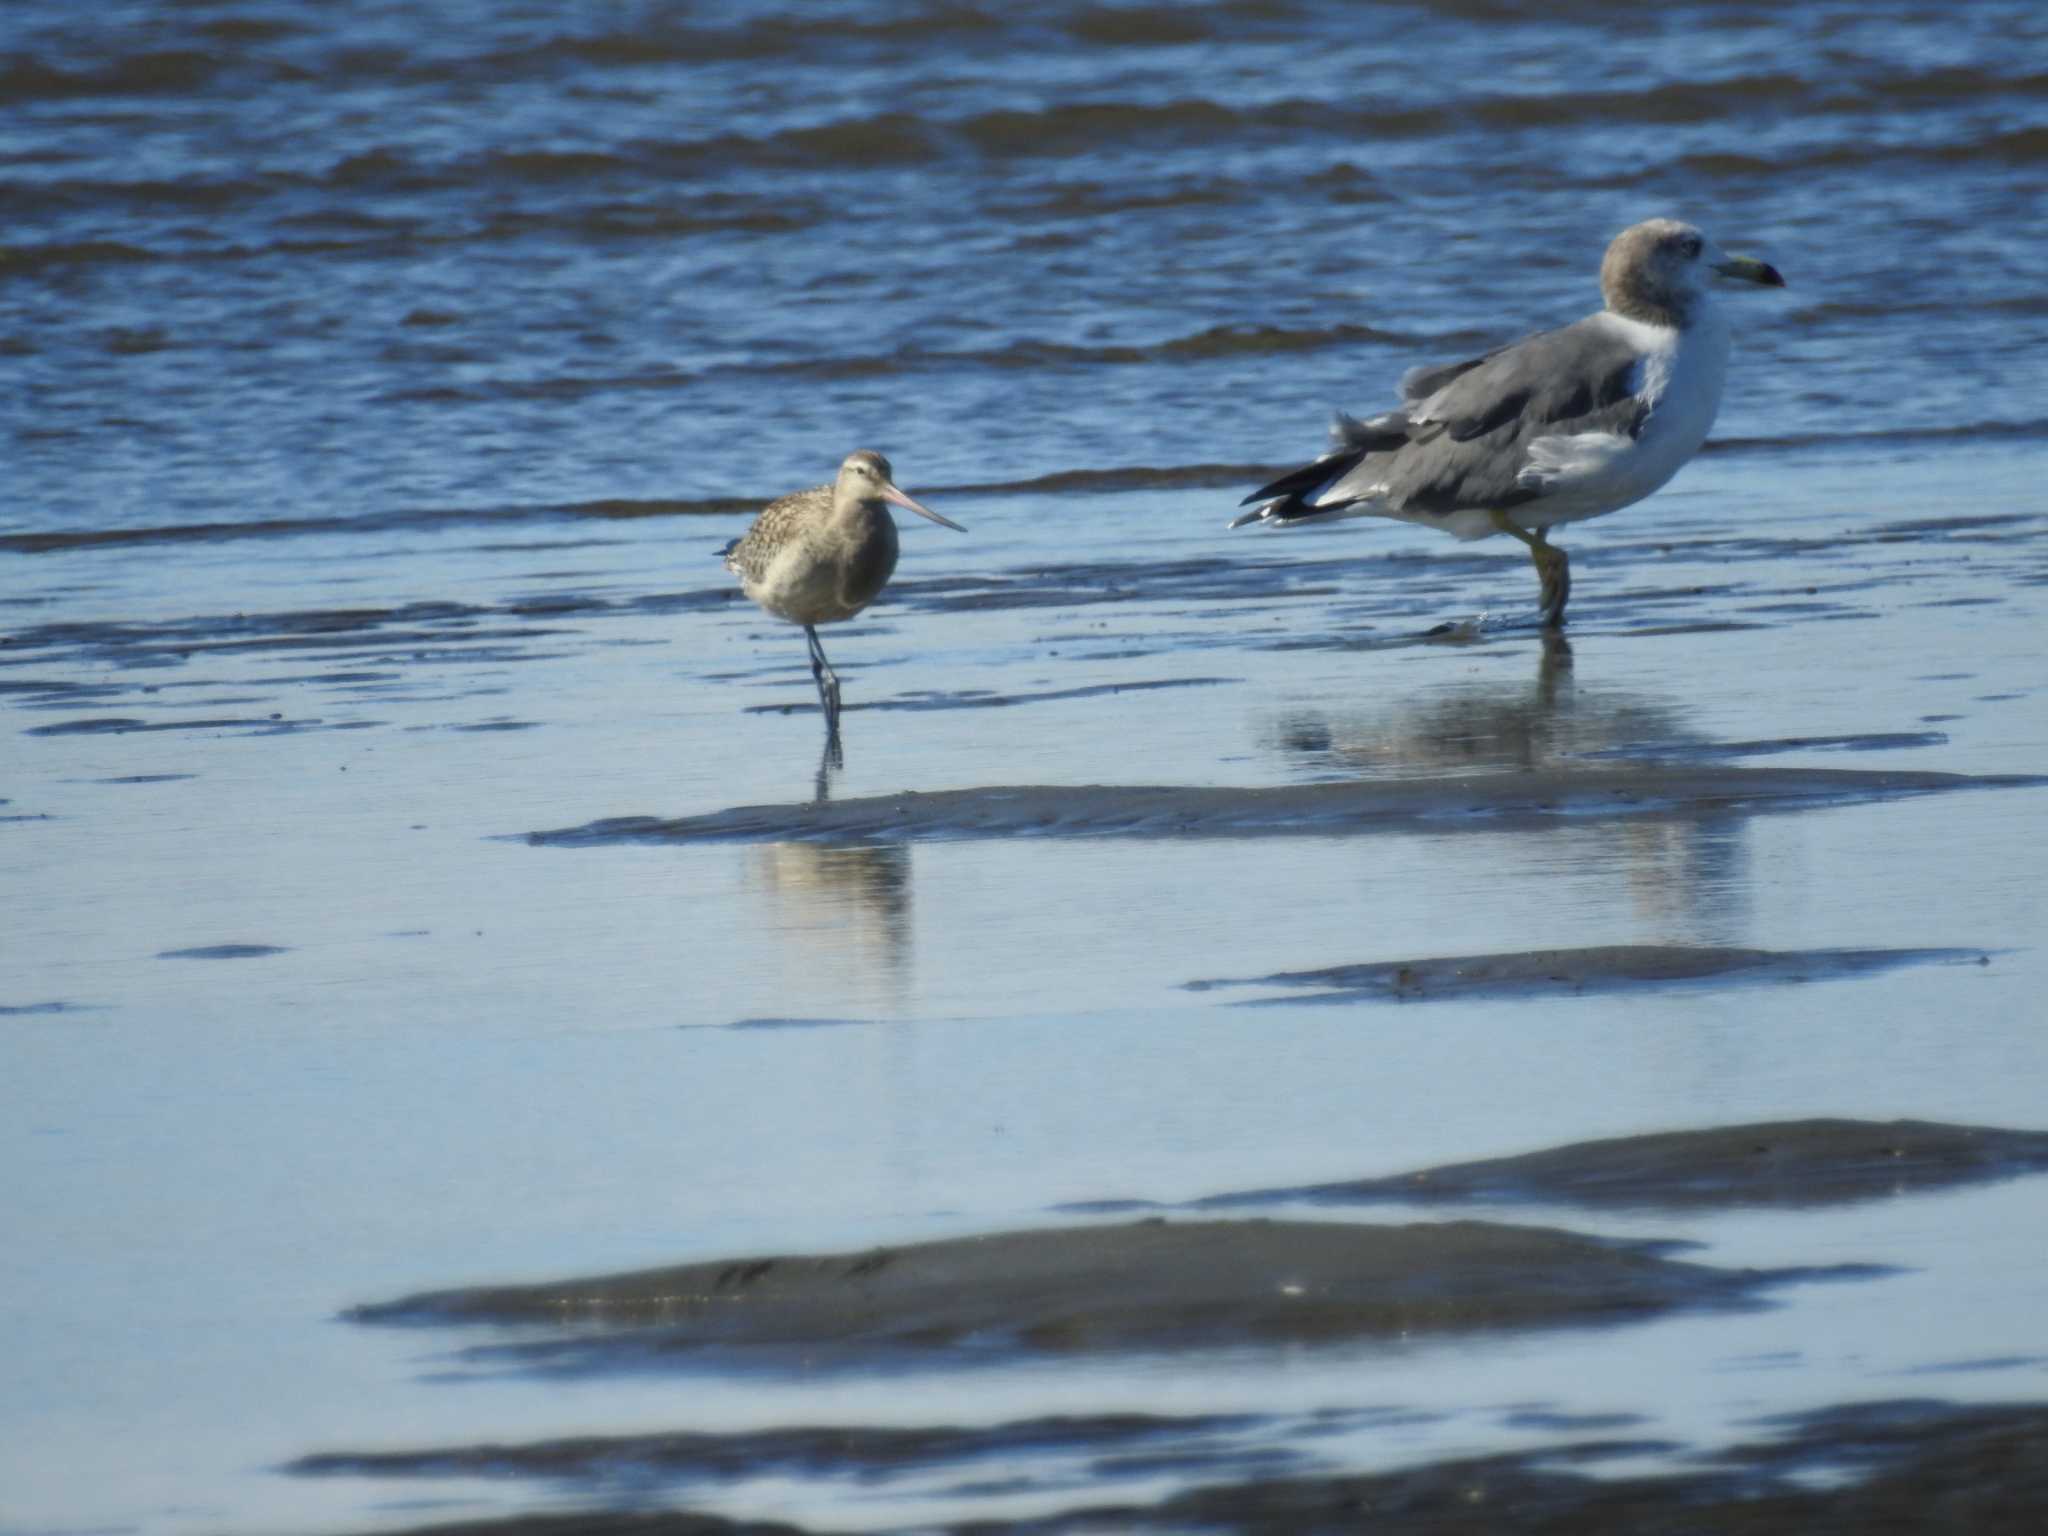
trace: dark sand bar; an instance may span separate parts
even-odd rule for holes
[[[1659,1475],[1590,1475],[1618,1457],[1661,1448],[1654,1440],[1591,1440],[1528,1452],[1454,1459],[1374,1473],[1251,1475],[1220,1479],[1152,1503],[1105,1500],[1040,1518],[937,1521],[917,1528],[959,1536],[1075,1536],[1106,1531],[1256,1533],[1273,1536],[1384,1531],[1410,1536],[1491,1536],[1495,1533],[1543,1533],[1547,1536],[1780,1536],[1793,1531],[1805,1536],[2032,1536],[2048,1526],[2048,1410],[2037,1404],[1964,1405],[1912,1399],[1857,1404],[1759,1423],[1759,1437],[1716,1454],[1710,1467]],[[435,1536],[802,1536],[803,1527],[650,1507],[637,1498],[633,1507],[471,1520],[418,1528]],[[504,1476],[558,1476],[561,1447],[544,1443],[474,1460],[489,1447],[406,1464],[385,1459],[316,1458],[291,1470],[375,1473],[384,1476],[485,1470]]]
[[[1183,1463],[1204,1455],[1222,1464],[1240,1453],[1238,1435],[1283,1427],[1263,1414],[1122,1414],[1052,1415],[985,1425],[794,1425],[746,1431],[638,1434],[390,1451],[342,1451],[310,1454],[282,1468],[295,1475],[421,1476],[530,1478],[584,1485],[723,1482],[771,1475],[850,1476],[876,1482],[899,1472],[997,1459],[1170,1453]],[[1362,1416],[1345,1414],[1339,1422],[1354,1422]]]
[[[1687,984],[1795,983],[1865,975],[1916,964],[1989,964],[1990,957],[1982,951],[1959,949],[1832,949],[1784,951],[1705,945],[1645,944],[1523,951],[1350,964],[1252,977],[1200,980],[1186,984],[1193,991],[1262,986],[1298,988],[1296,995],[1238,1000],[1238,1007],[1301,1003],[1414,1002],[1448,998],[1583,995]]]
[[[1396,1225],[1266,1220],[1166,1220],[1157,1219],[1023,1231],[826,1256],[779,1256],[694,1264],[556,1283],[449,1290],[356,1309],[348,1315],[359,1322],[543,1324],[570,1331],[537,1341],[489,1346],[492,1354],[548,1368],[685,1355],[715,1364],[796,1355],[807,1368],[829,1358],[856,1364],[876,1357],[1201,1348],[1641,1319],[1681,1308],[1744,1306],[1774,1282],[1876,1273],[1868,1268],[1782,1271],[1730,1270],[1672,1258],[1669,1243],[1618,1242],[1542,1227],[1463,1221]]]
[[[2048,1133],[1901,1120],[1887,1123],[1837,1119],[1809,1119],[1595,1140],[1518,1156],[1443,1166],[1388,1177],[1221,1195],[1194,1202],[1196,1207],[1213,1208],[1306,1201],[1334,1204],[1500,1202],[1672,1210],[1764,1206],[1811,1208],[1992,1182],[2048,1170]]]
[[[1925,772],[1602,764],[1530,771],[1246,787],[1180,786],[998,786],[777,805],[745,806],[689,817],[628,816],[527,834],[535,845],[569,847],[643,843],[816,841],[842,843],[1007,837],[1259,837],[1373,832],[1522,829],[1573,819],[1627,816],[1704,817],[1856,804],[1965,789],[2023,787],[2048,782],[2035,776]]]
[[[1575,1470],[1642,1449],[1639,1442],[1604,1443],[1441,1462],[1387,1473],[1255,1480],[1188,1490],[1160,1503],[1078,1509],[1041,1522],[958,1524],[956,1532],[1032,1531],[1035,1536],[1064,1536],[1105,1531],[1308,1533],[1399,1532],[1403,1536],[1479,1536],[1524,1532],[1566,1536],[1871,1536],[2033,1536],[2048,1526],[2048,1410],[2037,1404],[1980,1407],[1911,1400],[1861,1404],[1772,1422],[1777,1435],[1715,1454],[1712,1469],[1664,1476],[1593,1477]],[[1844,1485],[1844,1472],[1869,1474]]]

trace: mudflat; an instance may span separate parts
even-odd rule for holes
[[[1692,983],[1721,985],[1796,982],[1854,977],[1917,964],[1992,963],[1989,954],[1965,949],[1825,949],[1790,951],[1694,944],[1640,944],[1548,949],[1354,963],[1247,978],[1198,980],[1186,984],[1193,991],[1257,987],[1283,989],[1277,996],[1240,1000],[1248,1005],[1307,1002],[1413,1002],[1472,997],[1513,997],[1629,991]]]
[[[2048,377],[2038,218],[2047,121],[2039,2],[1665,6],[1633,28],[1598,6],[1402,5],[1186,3],[474,6],[5,3],[0,332],[7,499],[0,515],[0,1276],[0,1522],[7,1536],[303,1536],[455,1518],[547,1531],[1552,1528],[1894,1525],[1886,1497],[1964,1536],[2037,1488],[2041,1448],[2017,1421],[1791,1424],[1784,1413],[1927,1391],[1967,1403],[2045,1401],[2047,1189],[2028,1146],[1956,1127],[2047,1129]],[[1613,229],[1660,211],[1779,264],[1792,287],[1735,308],[1722,410],[1704,452],[1641,506],[1555,533],[1576,571],[1569,640],[1518,626],[1536,592],[1524,547],[1385,522],[1227,532],[1243,495],[1318,451],[1328,413],[1393,406],[1401,378],[1586,313]],[[877,605],[822,638],[844,680],[843,752],[827,747],[801,633],[748,604],[717,554],[763,506],[869,447],[966,539],[903,519],[900,564]],[[660,1265],[686,1303],[541,1285],[520,1309],[368,1327],[335,1321],[352,1304],[487,1282],[642,1273]],[[1863,1476],[1880,1494],[1831,1503],[1820,1483]]]
[[[1103,1531],[1219,1531],[1281,1536],[1378,1530],[1434,1536],[1545,1532],[1547,1536],[1638,1536],[1681,1531],[1730,1536],[1863,1536],[1874,1531],[1909,1536],[2034,1536],[2048,1516],[2048,1410],[2037,1404],[1958,1405],[1934,1400],[1902,1399],[1848,1405],[1759,1423],[1757,1436],[1716,1454],[1713,1466],[1658,1475],[1616,1474],[1612,1463],[1659,1446],[1626,1437],[1589,1438],[1536,1452],[1447,1459],[1384,1472],[1334,1475],[1312,1472],[1224,1477],[1156,1501],[1104,1501],[1042,1517],[937,1521],[917,1528],[966,1536],[1072,1536]],[[314,1458],[286,1470],[302,1473],[361,1470],[387,1476],[461,1474],[547,1479],[595,1493],[606,1476],[660,1474],[659,1448],[623,1441],[450,1450],[436,1460],[370,1456]],[[568,1515],[539,1514],[417,1527],[418,1536],[802,1536],[805,1526],[672,1509],[612,1506]],[[1012,1458],[1043,1447],[1048,1425],[937,1432],[919,1438],[923,1453],[967,1459],[995,1453],[1013,1428]],[[1079,1422],[1056,1427],[1069,1446],[1107,1456],[1129,1447],[1130,1427]],[[890,1476],[901,1441],[879,1458],[855,1435],[826,1455],[836,1469],[857,1463],[874,1480]],[[725,1452],[761,1455],[763,1436],[735,1435]],[[1212,1434],[1215,1427],[1189,1422],[1188,1441]],[[1860,1481],[1839,1481],[1849,1468],[1875,1469]],[[1155,1422],[1144,1427],[1155,1440],[1171,1428]]]
[[[1406,1224],[1151,1218],[1117,1224],[1068,1226],[841,1254],[756,1257],[541,1284],[434,1292],[353,1310],[357,1322],[548,1324],[569,1330],[551,1339],[486,1346],[496,1354],[549,1363],[743,1353],[816,1363],[819,1357],[1190,1348],[1407,1335],[1641,1318],[1683,1307],[1741,1305],[1769,1284],[1813,1273],[1722,1269],[1670,1257],[1663,1244],[1613,1241],[1548,1228],[1469,1221]]]
[[[1194,1204],[1221,1207],[1292,1200],[1337,1203],[1402,1202],[1424,1204],[1492,1201],[1667,1209],[1767,1206],[1818,1207],[2002,1180],[2048,1169],[2048,1133],[1903,1120],[1885,1123],[1840,1119],[1811,1119],[1599,1139],[1517,1156],[1442,1166],[1392,1176],[1215,1196]]]
[[[1180,785],[1005,785],[745,806],[685,817],[621,816],[527,835],[536,846],[583,847],[628,843],[947,840],[1014,837],[1242,838],[1371,832],[1524,829],[1569,818],[1751,814],[1863,803],[1970,789],[2034,787],[2045,781],[2026,775],[1977,775],[1936,771],[1742,767],[1660,763],[1576,763],[1540,770],[1236,787]]]

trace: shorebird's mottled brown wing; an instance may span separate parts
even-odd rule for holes
[[[830,485],[819,485],[778,498],[760,512],[748,532],[723,551],[727,569],[747,582],[759,579],[779,550],[796,537],[805,523],[818,520],[830,511],[833,493]]]

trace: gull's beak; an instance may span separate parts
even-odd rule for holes
[[[1713,263],[1713,270],[1723,276],[1767,287],[1786,287],[1785,280],[1775,267],[1763,261],[1746,256],[1732,255]]]
[[[944,527],[962,532],[967,531],[963,526],[927,508],[901,490],[892,483],[885,482],[881,491],[882,499],[886,502],[918,514]]]

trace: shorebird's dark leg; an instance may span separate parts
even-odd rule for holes
[[[1563,628],[1565,610],[1570,594],[1570,573],[1568,557],[1564,549],[1548,544],[1547,528],[1529,532],[1516,525],[1504,513],[1494,512],[1491,517],[1496,528],[1526,544],[1540,580],[1539,616],[1543,627],[1554,630]]]
[[[827,659],[814,626],[806,624],[804,628],[807,638],[814,680],[817,685],[829,736],[836,739],[840,709],[840,686],[836,673]]]
[[[843,749],[837,731],[828,731],[814,780],[814,803],[821,804],[829,803],[832,773],[844,767]]]

